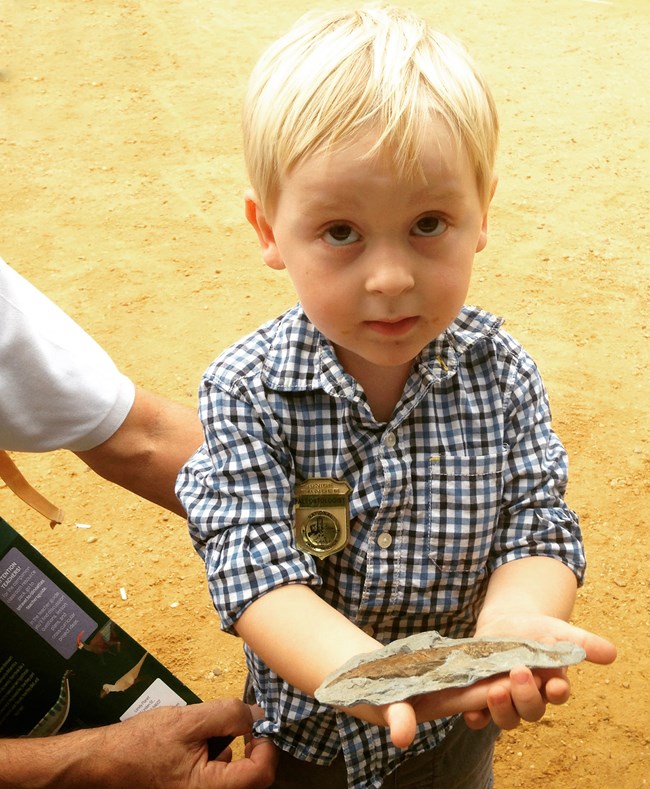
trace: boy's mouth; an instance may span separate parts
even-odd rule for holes
[[[416,315],[395,320],[366,321],[365,325],[372,330],[387,336],[400,336],[407,333],[416,323],[418,319]]]

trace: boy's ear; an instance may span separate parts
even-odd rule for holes
[[[262,256],[266,265],[273,269],[280,270],[285,268],[284,263],[277,247],[272,227],[265,215],[260,202],[255,192],[251,188],[244,193],[245,211],[245,216],[256,232],[262,251]]]
[[[498,181],[498,177],[495,173],[492,180],[488,202],[483,215],[481,230],[476,249],[476,253],[483,250],[487,244],[488,210],[495,193]]]

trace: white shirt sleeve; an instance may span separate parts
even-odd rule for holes
[[[133,382],[119,371],[109,355],[63,311],[0,259],[0,449],[35,452],[64,448],[76,451],[88,450],[108,439],[121,425],[132,407],[136,391]]]

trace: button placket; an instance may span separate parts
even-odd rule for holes
[[[381,467],[382,497],[373,524],[368,550],[367,572],[361,605],[376,611],[379,599],[383,610],[387,610],[394,595],[394,571],[392,554],[398,547],[397,538],[394,534],[394,529],[399,522],[401,508],[404,502],[405,469],[396,431],[389,429],[380,436],[378,449]]]
[[[391,452],[384,456],[390,472],[387,476],[391,481],[390,488],[395,492],[399,487],[399,471],[400,463],[395,452]],[[375,538],[376,545],[383,551],[391,547],[394,538],[390,532],[390,520],[384,523]],[[397,435],[392,429],[384,433],[383,440],[384,447],[388,450],[394,450],[397,445]],[[395,505],[393,504],[393,510]]]

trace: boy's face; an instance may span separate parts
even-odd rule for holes
[[[333,344],[344,369],[357,378],[381,368],[409,369],[418,352],[452,323],[466,299],[475,252],[482,250],[486,243],[487,207],[481,202],[474,173],[465,153],[459,150],[442,122],[431,120],[428,149],[420,157],[425,179],[397,178],[389,160],[379,156],[362,160],[374,140],[366,138],[346,149],[314,154],[297,165],[281,182],[273,214],[267,218],[253,195],[247,195],[246,214],[258,233],[265,261],[271,268],[288,270],[304,310],[312,322]]]

